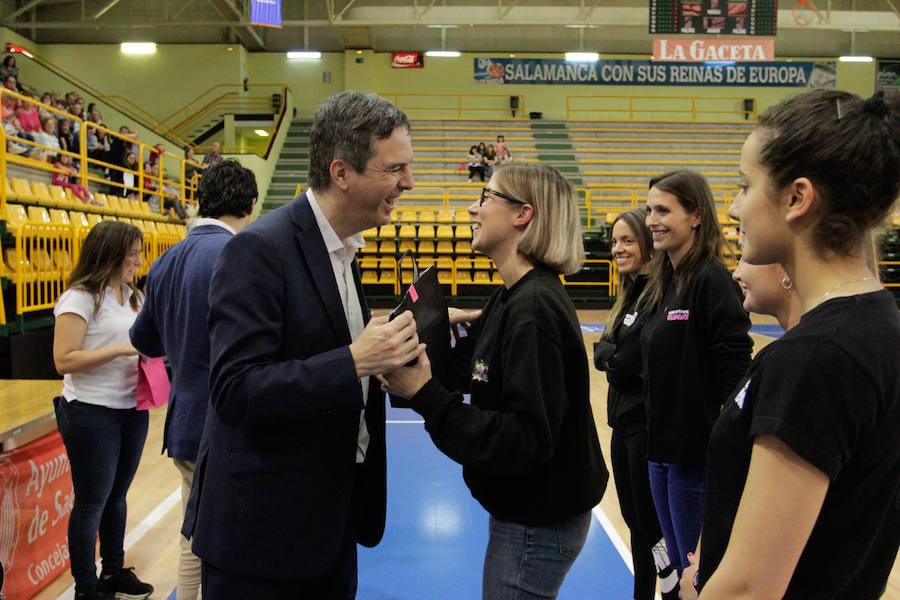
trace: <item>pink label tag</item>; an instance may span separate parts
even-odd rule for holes
[[[413,303],[417,302],[419,297],[414,285],[410,285],[408,289],[409,294],[411,299]]]

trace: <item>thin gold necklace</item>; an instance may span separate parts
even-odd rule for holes
[[[839,284],[828,290],[824,293],[814,302],[813,306],[817,306],[823,302],[835,291],[839,289],[844,286],[854,283],[858,283],[867,281],[875,279],[871,275],[860,279],[852,280],[845,281]]]

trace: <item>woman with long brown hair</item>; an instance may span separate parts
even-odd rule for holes
[[[69,550],[77,600],[106,600],[119,595],[138,600],[150,596],[154,587],[140,581],[131,570],[124,567],[124,537],[127,511],[126,496],[138,466],[148,429],[148,413],[135,410],[139,355],[129,341],[128,332],[140,308],[142,297],[134,282],[136,271],[142,263],[142,238],[140,230],[133,225],[115,221],[103,221],[95,226],[87,236],[69,280],[69,287],[58,300],[54,312],[56,319],[53,344],[53,357],[57,371],[64,376],[62,395],[54,400],[58,426],[69,457],[75,496],[68,528]],[[99,534],[102,571],[98,579],[95,564],[96,540]]]

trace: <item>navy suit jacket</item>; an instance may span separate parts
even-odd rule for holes
[[[193,228],[185,239],[168,250],[154,262],[149,272],[146,286],[147,294],[140,312],[130,331],[131,343],[143,354],[149,356],[167,356],[172,372],[172,385],[162,448],[175,460],[196,461],[209,400],[209,362],[210,352],[207,322],[209,309],[208,296],[211,276],[220,253],[233,234],[222,227],[210,224]]]
[[[356,464],[359,417],[363,404],[361,386],[349,348],[351,338],[328,253],[305,194],[248,226],[228,243],[221,254],[210,286],[211,401],[183,532],[193,539],[193,552],[218,568],[250,577],[278,580],[312,579],[331,568],[348,527],[358,543],[374,547],[383,535],[386,509],[385,396],[372,376],[365,416],[371,438],[364,463]],[[364,300],[357,267],[354,262],[355,281],[366,322],[370,315]]]

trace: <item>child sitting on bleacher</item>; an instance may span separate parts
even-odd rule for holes
[[[77,170],[72,166],[70,157],[65,154],[60,154],[54,164],[54,172],[51,178],[51,184],[71,189],[74,195],[83,202],[88,203],[93,203],[93,199],[89,190],[81,184],[70,180],[77,174]]]

